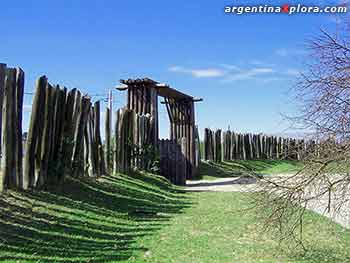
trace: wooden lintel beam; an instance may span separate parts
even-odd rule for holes
[[[128,87],[115,87],[116,89],[120,91],[124,91],[128,89]]]
[[[168,85],[164,83],[159,83],[155,85],[157,88],[169,88],[169,85]]]
[[[181,102],[179,103],[184,102],[188,102],[185,100],[178,100],[180,101],[175,100],[175,102],[170,102],[162,101],[161,104],[165,104],[170,103],[171,104],[177,102]],[[201,98],[194,98],[193,100],[189,100],[195,102],[200,102],[204,100]]]

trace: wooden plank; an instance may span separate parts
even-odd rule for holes
[[[39,187],[43,187],[45,183],[47,183],[48,179],[48,175],[49,159],[51,144],[51,136],[52,128],[50,124],[53,122],[51,122],[52,114],[53,88],[50,84],[48,84],[45,93],[44,115],[43,130],[43,135],[42,139],[40,143],[41,151],[40,166],[40,170],[37,185]]]
[[[54,160],[60,160],[60,166],[64,165],[63,164],[62,161],[63,155],[63,151],[64,131],[65,119],[66,109],[67,89],[63,88],[64,89],[60,89],[60,93],[59,100],[57,104],[57,116],[56,123],[57,133],[56,140],[57,138],[56,145],[57,149],[54,158]],[[62,173],[64,172],[63,170]],[[60,178],[62,177],[61,175]]]
[[[85,96],[80,99],[79,111],[77,119],[77,124],[76,122],[77,127],[75,132],[74,139],[75,144],[73,152],[73,168],[72,175],[76,177],[85,175],[84,174],[84,162],[83,153],[82,155],[84,148],[84,131],[88,121],[88,117],[90,110],[91,106],[90,97]]]
[[[6,64],[0,63],[0,153],[2,153],[2,122],[3,118],[2,117],[3,101],[5,84],[6,70]],[[2,161],[0,161],[0,194],[3,190],[4,186],[4,175],[2,167]],[[2,155],[2,154],[0,155],[1,157]]]
[[[181,140],[181,153],[182,153],[181,157],[182,161],[181,160],[182,166],[181,164],[182,171],[181,173],[182,175],[180,184],[182,185],[186,185],[187,171],[188,170],[186,166],[187,165],[186,156],[185,157],[187,146],[187,139],[184,137],[183,137],[179,140]]]
[[[14,133],[15,125],[15,119],[16,81],[16,70],[9,67],[6,71],[4,91],[3,114],[3,124],[2,128],[3,132],[2,144],[3,144],[2,160],[2,164],[3,188],[11,188],[13,189],[17,187],[19,182],[16,174],[15,163],[15,140],[16,134]]]
[[[106,171],[104,158],[104,154],[101,137],[100,132],[100,103],[101,102],[97,101],[94,106],[95,114],[94,118],[95,124],[95,129],[94,134],[95,132],[95,137],[98,149],[97,150],[98,158],[97,160],[98,162],[99,176],[107,174],[106,173]]]
[[[90,177],[97,177],[97,172],[95,151],[96,145],[95,147],[94,132],[94,125],[93,121],[94,109],[90,104],[90,111],[87,117],[87,124],[85,130],[86,141],[87,147],[86,153],[88,156],[87,175]]]
[[[24,86],[25,76],[24,72],[21,68],[17,68],[16,71],[16,104],[15,102],[16,110],[16,115],[15,130],[17,131],[16,146],[16,154],[15,158],[16,166],[16,175],[18,179],[18,185],[20,189],[24,189],[23,184],[24,186],[23,167],[23,139],[22,122],[23,106]]]
[[[114,131],[114,150],[113,167],[114,173],[116,173],[118,172],[119,162],[119,135],[120,137],[119,132],[120,114],[121,109],[119,109],[115,112]]]
[[[111,131],[110,123],[112,122],[110,121],[111,115],[111,110],[110,108],[106,108],[105,117],[105,152],[106,170],[109,175],[111,172]]]
[[[75,110],[75,103],[76,99],[77,89],[73,89],[68,92],[66,104],[64,131],[63,133],[64,138],[62,154],[63,154],[63,160],[64,171],[62,179],[63,181],[65,173],[66,174],[71,174],[71,165],[73,148],[74,144],[75,124],[74,118]]]
[[[41,149],[38,146],[41,139],[42,132],[43,114],[43,109],[45,101],[45,93],[47,82],[46,76],[41,76],[36,83],[36,91],[33,100],[32,108],[27,140],[25,160],[24,169],[23,188],[26,189],[35,187],[36,185],[38,174],[36,170],[40,169],[40,163],[37,162],[37,149]]]

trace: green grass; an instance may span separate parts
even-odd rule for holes
[[[184,193],[181,188],[174,187],[161,177],[149,174],[136,174],[132,176],[120,175],[102,178],[97,181],[92,179],[75,180],[70,178],[58,190],[21,193],[11,191],[0,197],[0,262],[112,262],[193,263],[225,263],[233,262],[248,263],[263,262],[267,263],[282,262],[296,263],[343,262],[350,262],[350,232],[325,218],[313,213],[307,213],[305,229],[305,241],[309,251],[304,255],[296,250],[281,250],[276,238],[266,233],[260,233],[259,224],[252,213],[242,212],[250,206],[248,193]],[[261,171],[272,167],[260,167]]]
[[[350,232],[322,217],[313,213],[307,213],[304,231],[306,245],[309,250],[304,254],[299,250],[288,249],[284,246],[280,247],[276,238],[266,233],[262,233],[258,223],[252,213],[241,212],[249,207],[249,197],[247,193],[202,193],[192,193],[192,201],[196,204],[189,208],[182,214],[177,216],[171,220],[171,224],[165,227],[155,236],[144,237],[141,244],[149,249],[145,252],[141,252],[130,262],[155,262],[164,263],[168,262],[215,263],[229,263],[233,262],[246,263],[254,263],[258,262],[265,263],[286,262],[293,263],[350,262],[350,251],[346,248],[350,247]]]
[[[0,198],[0,262],[115,262],[127,260],[136,253],[148,251],[139,241],[145,236],[154,235],[161,228],[169,224],[171,217],[182,212],[182,209],[191,205],[190,198],[183,194],[179,189],[172,186],[164,179],[154,175],[140,174],[133,176],[116,176],[102,178],[98,181],[91,179],[78,180],[68,179],[62,187],[55,191],[43,191],[23,193],[9,192]]]
[[[219,178],[228,177],[232,177],[244,175],[252,173],[257,174],[268,175],[284,173],[290,173],[295,172],[302,168],[302,164],[296,161],[282,160],[238,160],[236,161],[228,161],[220,163],[209,162],[205,162],[201,163],[198,179],[202,179],[211,180]]]

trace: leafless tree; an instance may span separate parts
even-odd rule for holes
[[[310,134],[308,139],[317,143],[310,143],[304,150],[304,168],[295,174],[287,176],[265,177],[259,183],[258,193],[254,194],[254,203],[261,213],[265,223],[265,227],[279,231],[281,239],[290,238],[301,241],[304,217],[306,209],[312,208],[335,217],[345,217],[345,211],[350,212],[350,88],[350,30],[342,30],[332,34],[322,31],[318,37],[312,40],[309,44],[311,55],[308,61],[307,71],[302,74],[296,88],[296,98],[301,114],[293,119]]]

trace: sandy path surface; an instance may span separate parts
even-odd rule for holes
[[[199,192],[209,191],[210,192],[249,192],[256,191],[257,189],[256,179],[252,178],[240,177],[234,178],[221,178],[214,180],[209,180],[187,181],[186,191]],[[313,211],[329,218],[343,226],[350,229],[350,205],[348,204],[343,207],[338,212],[336,207],[342,201],[335,194],[332,204],[331,208],[329,212],[325,209],[327,207],[328,201],[327,197],[320,198],[309,203],[308,208]]]
[[[241,178],[237,177],[235,178],[221,178],[214,180],[205,180],[191,181],[187,181],[186,191],[192,191],[199,192],[203,191],[224,192],[248,192],[256,190],[256,180],[253,178]]]

